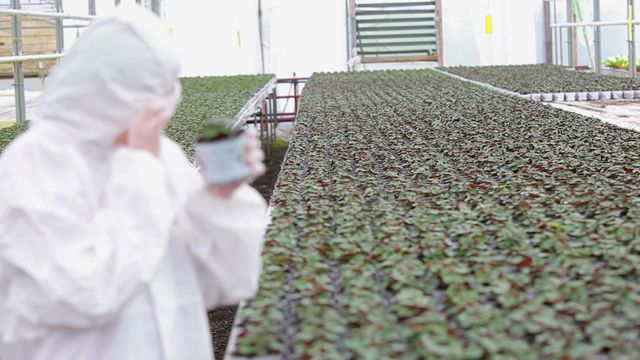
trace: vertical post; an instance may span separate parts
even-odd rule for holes
[[[567,35],[568,57],[568,65],[572,67],[576,65],[576,60],[575,56],[576,54],[574,46],[575,32],[575,27],[567,27]],[[573,0],[566,0],[567,22],[571,24],[574,20],[573,11]]]
[[[14,87],[15,99],[16,121],[21,123],[26,122],[26,111],[24,81],[24,74],[22,65],[22,62],[14,62]],[[13,41],[13,55],[18,56],[22,55],[22,40],[21,17],[17,15],[13,15],[11,24]],[[21,9],[20,0],[11,0],[10,3],[11,8],[17,10]]]
[[[121,1],[122,0],[115,0],[115,4],[116,6],[120,5]]]
[[[96,4],[95,0],[88,0],[88,9],[89,15],[91,15],[95,16],[97,12],[96,11]]]
[[[358,26],[356,18],[356,5],[355,0],[349,0],[349,7],[351,23],[351,42],[350,57],[354,55],[354,50],[357,49],[358,39],[357,32],[358,34]],[[355,55],[357,56],[359,52],[355,51]]]
[[[628,40],[628,49],[629,69],[630,77],[634,79],[636,78],[636,66],[635,43],[635,38],[634,34],[635,30],[635,27],[633,23],[634,19],[634,0],[627,0],[627,4],[628,6],[627,10],[628,18],[628,25],[627,23],[628,32],[627,36]]]
[[[443,32],[443,25],[442,4],[442,0],[436,0],[436,14],[435,12],[436,20],[436,34],[437,58],[438,66],[444,66],[444,46],[443,39],[444,41]]]
[[[266,105],[264,101],[263,101],[260,106],[260,127],[261,141],[264,145],[266,136],[265,133],[267,129],[266,128]]]
[[[351,22],[351,18],[349,8],[349,0],[345,0],[345,16],[346,38],[346,58],[347,70],[350,71],[352,70],[350,66],[351,54],[351,25],[350,27]]]
[[[298,85],[298,81],[296,80],[298,79],[293,79],[294,93],[294,116],[297,117],[299,102]],[[295,72],[293,76],[295,78]]]
[[[262,4],[262,0],[258,0],[258,27],[259,35],[260,49],[261,69],[263,74],[266,73],[265,60],[264,52],[263,31],[263,17]]]
[[[564,59],[563,36],[563,30],[560,28],[556,28],[557,32],[556,31],[557,36],[556,47],[556,64],[559,65],[564,65]],[[557,7],[557,0],[553,0],[554,2],[554,23],[558,24],[557,17],[558,12]]]
[[[271,94],[271,131],[272,137],[271,142],[275,141],[276,135],[276,120],[277,116],[276,103],[275,92]]]
[[[151,8],[152,12],[158,16],[158,17],[162,17],[162,11],[161,0],[151,0]]]
[[[601,26],[594,26],[594,54],[595,70],[598,74],[602,72],[602,67],[601,30]],[[593,7],[594,19],[593,17],[594,22],[598,22],[601,20],[600,9],[600,0],[593,0]]]
[[[274,128],[277,130],[279,124],[278,121],[278,106],[277,89],[277,85],[276,85],[273,90],[273,102],[274,122]],[[274,129],[274,136],[275,138],[275,133],[276,131]]]
[[[553,62],[552,37],[552,30],[550,26],[551,20],[551,3],[547,0],[543,0],[544,21],[545,27],[545,63],[550,66]]]
[[[64,53],[64,37],[63,18],[55,18],[56,30],[56,45],[57,53],[60,54]],[[62,0],[55,0],[55,8],[57,13],[63,13]]]

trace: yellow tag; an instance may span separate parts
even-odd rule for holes
[[[493,27],[492,16],[490,15],[486,15],[485,19],[486,33],[486,34],[491,35],[493,34]]]
[[[633,5],[629,5],[628,10],[628,39],[629,41],[633,41],[634,36],[633,27]]]
[[[168,27],[167,29],[170,35],[173,35],[174,31],[173,27]]]
[[[242,46],[241,37],[241,33],[239,27],[237,30],[237,35],[238,47],[241,48]]]

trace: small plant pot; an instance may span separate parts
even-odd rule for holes
[[[556,102],[564,102],[565,100],[565,94],[563,93],[554,93],[553,96],[553,101]]]
[[[623,99],[634,99],[635,95],[635,91],[623,91]]]
[[[586,92],[578,92],[577,91],[576,96],[577,101],[587,101],[588,99],[588,93]]]
[[[246,138],[244,132],[240,131],[228,137],[214,140],[198,140],[196,147],[197,154],[201,167],[201,171],[207,183],[214,185],[222,185],[244,180],[250,175],[250,168],[241,160],[245,150]]]
[[[610,100],[612,98],[612,94],[611,91],[604,91],[606,92],[601,92],[600,98],[603,100]]]
[[[600,98],[600,92],[589,92],[588,95],[588,100],[592,101],[599,100]]]
[[[565,101],[576,101],[576,93],[574,92],[569,92],[565,93]]]
[[[612,96],[611,98],[615,100],[622,99],[623,97],[623,92],[621,91],[613,91],[611,92]]]
[[[541,97],[542,101],[546,102],[550,102],[553,101],[553,93],[544,93],[540,95],[542,96]]]
[[[635,90],[637,91],[634,91],[634,97],[635,99],[639,99],[640,97],[640,92],[639,90]]]

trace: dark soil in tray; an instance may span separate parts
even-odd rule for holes
[[[237,306],[225,306],[209,312],[209,320],[215,355],[216,360],[223,360],[230,335],[234,322]],[[253,185],[262,195],[268,202],[272,193],[287,149],[288,143],[281,140],[276,140],[271,147],[265,151],[266,155],[265,164],[267,168],[267,173],[262,177],[256,180]]]

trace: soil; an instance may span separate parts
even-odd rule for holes
[[[237,306],[225,306],[209,312],[209,321],[215,356],[216,360],[220,360],[224,359],[225,352],[234,322]],[[286,141],[280,140],[276,140],[269,148],[265,149],[266,156],[265,163],[267,170],[266,174],[254,182],[253,186],[259,191],[266,201],[270,200],[288,145]]]

